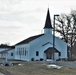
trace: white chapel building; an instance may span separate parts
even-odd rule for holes
[[[30,61],[33,60],[37,60],[44,59],[42,60],[51,59],[55,59],[56,60],[60,58],[67,58],[67,44],[62,40],[57,37],[55,37],[55,45],[53,48],[53,38],[52,29],[53,31],[50,17],[50,13],[48,8],[45,24],[44,29],[44,33],[42,34],[36,35],[28,38],[20,42],[15,45],[15,59],[20,60]]]
[[[55,36],[55,44],[53,47],[53,36],[52,31],[53,31],[51,22],[49,9],[48,8],[45,24],[44,29],[44,33],[42,34],[36,35],[28,38],[16,44],[14,49],[8,51],[8,56],[7,54],[8,59],[12,59],[21,60],[27,61],[40,60],[55,59],[56,60],[60,58],[63,59],[61,58],[65,58],[66,60],[67,56],[67,43],[66,43],[62,40],[59,38]]]

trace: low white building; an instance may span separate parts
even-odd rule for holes
[[[50,17],[49,8],[48,10],[46,20],[44,28],[44,33],[42,34],[36,35],[28,38],[20,42],[15,45],[15,59],[20,60],[30,61],[33,60],[38,60],[43,59],[44,60],[49,59],[53,59],[53,58],[57,60],[57,59],[62,58],[67,58],[67,44],[62,40],[57,37],[55,37],[55,45],[53,48],[53,39],[52,30],[52,26]],[[54,56],[53,54],[54,52]]]
[[[11,47],[3,44],[1,44],[0,47],[0,52],[7,50]],[[3,58],[5,55],[6,54],[0,54],[0,58]]]
[[[0,58],[4,58],[11,59],[15,59],[15,50],[14,46],[7,46],[7,49],[4,45],[4,48],[1,47],[0,50],[1,50],[0,53]]]

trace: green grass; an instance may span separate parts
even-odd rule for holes
[[[28,62],[20,62],[24,65],[20,66],[19,65],[11,66],[7,66],[9,67],[4,66],[0,66],[0,71],[4,73],[6,73],[6,75],[76,75],[76,68],[63,67],[59,70],[57,69],[53,69],[49,68],[51,69],[47,68],[47,65],[44,63]]]

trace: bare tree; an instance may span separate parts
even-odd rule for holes
[[[72,59],[72,49],[75,42],[76,36],[76,11],[74,10],[72,11],[71,12],[71,13],[67,15],[65,14],[61,14],[60,17],[57,17],[56,20],[57,21],[55,26],[57,27],[55,27],[56,29],[55,28],[56,32],[59,32],[61,37],[60,38],[66,42],[71,49],[70,48],[71,56]]]

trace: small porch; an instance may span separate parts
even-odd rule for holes
[[[0,54],[1,54],[1,58],[5,58],[5,61],[7,61],[8,57],[7,59],[8,53],[9,50],[10,52],[11,48],[9,48],[9,49],[1,51]]]
[[[53,59],[54,61],[55,57],[55,53],[57,53],[59,58],[60,54],[61,56],[61,52],[59,52],[56,48],[50,47],[49,48],[44,51],[44,52],[46,55],[46,59]]]

